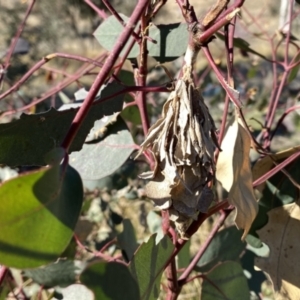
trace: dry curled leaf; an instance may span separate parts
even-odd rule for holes
[[[244,239],[250,229],[251,225],[257,214],[258,208],[252,185],[252,177],[250,165],[249,155],[251,140],[246,130],[245,130],[239,117],[229,124],[229,125],[221,146],[222,152],[220,152],[217,163],[216,178],[222,185],[225,190],[229,192],[229,202],[236,207],[235,223],[239,229],[244,229],[244,233],[241,239]]]
[[[300,210],[299,203],[292,203],[273,209],[268,213],[269,219],[268,224],[258,231],[259,236],[262,241],[267,244],[270,249],[270,255],[266,258],[256,258],[255,264],[261,269],[269,274],[273,283],[274,290],[277,294],[275,299],[284,299],[289,300],[300,299],[300,263],[299,259],[300,247],[299,239],[300,225]]]
[[[175,89],[170,95],[163,108],[162,117],[151,127],[138,155],[148,148],[151,151],[156,161],[155,169],[151,175],[147,172],[146,176],[142,174],[142,178],[150,178],[151,180],[146,186],[146,195],[161,209],[169,209],[170,219],[174,222],[182,238],[189,238],[184,234],[192,221],[196,219],[199,211],[206,212],[213,199],[213,194],[207,186],[208,181],[212,178],[215,168],[214,161],[214,149],[216,145],[215,126],[207,108],[199,91],[195,88],[192,77],[192,62],[194,57],[187,51],[186,59],[187,63],[183,71],[183,77],[177,81]]]

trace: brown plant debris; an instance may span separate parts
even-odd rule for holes
[[[199,91],[195,86],[192,77],[192,62],[195,56],[194,52],[188,50],[185,57],[186,64],[183,68],[183,77],[177,81],[175,89],[170,95],[168,99],[164,105],[161,118],[151,127],[145,140],[142,144],[138,156],[147,149],[152,153],[156,161],[154,171],[141,174],[141,177],[150,181],[146,186],[146,193],[148,197],[154,201],[155,205],[161,209],[168,210],[170,218],[175,224],[178,231],[182,238],[188,238],[185,233],[191,222],[197,218],[199,212],[206,212],[213,199],[212,191],[207,187],[207,183],[213,178],[215,169],[214,158],[214,150],[217,145],[214,122],[207,108]]]
[[[257,232],[261,240],[268,245],[270,252],[268,257],[259,257],[255,259],[255,265],[263,271],[268,273],[273,283],[273,287],[276,294],[275,299],[278,300],[300,299],[300,290],[299,286],[300,278],[300,264],[298,255],[300,250],[299,238],[300,222],[300,213],[299,198],[296,202],[275,208],[268,212],[268,223],[261,229]]]
[[[227,0],[218,0],[216,4],[210,9],[204,18],[201,23],[204,27],[207,27],[211,25],[217,18],[228,4],[231,1]]]
[[[225,190],[229,192],[228,199],[229,203],[236,207],[235,224],[240,229],[244,229],[244,233],[242,239],[246,237],[257,214],[258,210],[258,206],[252,184],[252,177],[249,154],[251,145],[251,139],[240,117],[236,114],[235,119],[230,122],[227,127],[227,131],[221,145],[222,152],[220,152],[216,168],[216,178],[222,185]]]

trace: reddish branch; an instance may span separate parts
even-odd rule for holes
[[[4,285],[3,284],[5,278],[8,273],[8,268],[4,266],[0,266],[0,287]]]
[[[212,241],[214,237],[218,231],[224,223],[225,220],[231,211],[232,210],[228,210],[226,211],[221,211],[221,215],[216,223],[210,232],[205,242],[200,248],[189,265],[182,274],[178,280],[181,287],[187,282],[188,278],[202,256]]]
[[[97,7],[91,0],[84,0],[84,2],[92,8],[98,15],[100,17],[103,19],[106,19],[107,17],[106,13],[102,10]]]
[[[4,65],[2,73],[1,71],[0,74],[0,83],[2,82],[3,78],[4,75],[9,66],[11,57],[14,51],[18,41],[23,31],[27,20],[33,8],[36,1],[37,0],[32,0],[27,9],[23,20],[18,28],[18,29],[14,38],[12,39],[11,44],[8,51],[6,55],[6,59]]]
[[[24,84],[32,75],[32,74],[38,70],[44,65],[51,60],[58,57],[63,58],[76,60],[91,64],[95,66],[102,67],[103,64],[98,62],[98,61],[88,58],[76,55],[69,54],[63,53],[53,53],[48,55],[41,60],[37,63],[17,82],[10,88],[5,92],[0,95],[0,100],[4,99],[7,96],[11,93],[17,91],[23,83]]]
[[[102,0],[104,4],[114,17],[118,20],[120,24],[124,27],[126,26],[126,22],[123,19],[117,12],[111,4],[106,0]],[[133,30],[132,35],[137,43],[141,42],[140,41],[140,38],[137,33],[136,34]]]
[[[85,117],[87,116],[89,110],[92,105],[95,98],[101,86],[104,82],[108,76],[110,72],[118,58],[124,46],[131,35],[138,21],[141,17],[147,6],[148,2],[147,0],[140,0],[132,14],[132,15],[122,33],[100,71],[93,84],[83,104],[80,108],[74,119],[68,132],[62,144],[62,147],[68,150]]]
[[[230,86],[234,88],[233,75],[233,70],[234,50],[233,41],[234,37],[235,25],[236,21],[236,17],[234,17],[234,20],[229,24],[225,26],[225,47],[227,62],[227,80]],[[221,125],[220,128],[219,138],[218,140],[220,146],[225,133],[225,131],[226,123],[227,119],[229,103],[229,97],[227,93],[226,94],[225,102],[224,104],[224,108]],[[217,148],[216,153],[216,159],[220,150],[218,149]]]

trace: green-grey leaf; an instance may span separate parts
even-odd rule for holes
[[[136,106],[128,106],[121,112],[121,116],[127,121],[131,122],[135,125],[140,125],[141,123],[141,118],[138,107]]]
[[[156,233],[156,243],[158,243],[164,236],[163,230],[162,227],[162,218],[156,212],[152,211],[151,210],[148,214],[146,219],[148,228],[149,228],[150,233]]]
[[[188,33],[186,24],[176,23],[177,24],[157,25],[151,24],[149,31],[149,35],[156,43],[149,41],[148,44],[148,54],[161,63],[173,60],[184,54],[187,46],[188,38]],[[123,27],[115,17],[111,16],[104,21],[97,29],[94,34],[95,37],[102,46],[109,51],[111,51],[122,31]],[[128,58],[136,58],[139,54],[139,48],[137,44],[135,44],[128,56]],[[125,22],[129,20],[127,17],[121,14],[120,14]],[[125,55],[125,50],[122,51],[121,55]]]
[[[160,291],[160,282],[163,270],[166,264],[174,249],[172,242],[168,236],[164,236],[157,245],[155,239],[155,235],[152,235],[148,241],[148,242],[142,244],[133,258],[129,266],[131,273],[138,283],[140,291],[140,300],[154,300],[158,299]]]
[[[58,260],[58,261],[39,268],[33,269],[29,269],[24,271],[24,276],[31,278],[35,282],[45,287],[46,288],[50,288],[56,286],[67,286],[71,284],[75,283],[78,272],[79,273],[80,269],[75,265],[75,261],[63,259]]]
[[[295,59],[294,62],[295,63],[299,63],[294,67],[292,68],[287,79],[287,83],[289,83],[293,81],[297,76],[300,66],[299,62],[300,60],[300,54],[298,54]]]
[[[236,261],[246,246],[245,242],[241,241],[242,231],[238,231],[236,227],[232,226],[232,227],[227,228],[218,232],[212,241],[195,267],[195,270],[202,272],[206,272],[219,263],[227,260]]]
[[[265,60],[268,60],[264,55],[256,51],[251,48],[249,43],[246,41],[244,39],[235,37],[233,40],[233,43],[234,47],[238,48],[245,51],[256,55],[260,57]],[[219,33],[216,33],[216,36],[222,40],[223,42],[224,40],[224,35]]]
[[[139,291],[138,285],[130,273],[129,269],[125,266],[119,263],[112,262],[110,263],[103,263],[95,263],[91,265],[81,274],[80,278],[81,282],[94,292],[95,299],[108,300],[140,300]]]
[[[19,120],[5,124],[0,124],[0,163],[10,166],[27,165],[45,165],[44,155],[52,149],[60,145],[68,131],[78,109],[70,109],[62,111],[58,111],[53,108],[46,112],[38,114],[30,115],[22,114]],[[123,102],[123,95],[119,95],[112,100],[103,102],[97,102],[93,105],[79,130],[70,148],[70,152],[77,151],[81,149],[87,135],[93,126],[95,121],[100,119],[104,116],[111,115],[122,110]],[[107,85],[101,92],[101,99],[111,96],[124,88],[118,84],[114,82]]]
[[[70,164],[78,170],[78,171],[85,180],[96,180],[112,174],[116,170],[125,162],[134,149],[134,142],[130,133],[124,121],[119,117],[116,122],[106,127],[107,130],[104,133],[103,123],[101,120],[96,122],[93,130],[96,132],[102,132],[104,136],[92,141],[84,144],[82,149],[78,152],[73,152],[70,156]]]
[[[111,51],[119,37],[124,28],[116,18],[112,15],[103,21],[94,33],[94,35],[96,39],[102,47],[104,47],[106,50]],[[129,54],[128,58],[133,58],[137,57],[138,52],[139,48],[137,44],[135,44]],[[123,51],[121,52],[120,56],[124,56],[126,49],[129,44],[130,39],[129,39],[124,47]],[[121,13],[119,14],[125,22],[129,19],[128,17]]]
[[[191,242],[192,241],[188,240],[180,251],[177,256],[177,261],[178,269],[186,268],[189,264],[191,259],[190,250]]]
[[[250,295],[246,277],[240,264],[236,262],[224,262],[216,267],[206,274],[202,284],[200,300],[204,300],[246,300],[250,299]]]
[[[255,257],[257,257],[253,252],[247,249],[241,259],[241,262],[243,269],[247,271],[249,275],[247,279],[249,288],[251,291],[255,292],[259,300],[259,295],[260,295],[262,291],[261,290],[262,284],[267,278],[265,274],[261,271],[257,270],[254,268],[255,264]]]
[[[1,214],[0,225],[1,229],[0,234],[0,264],[21,269],[32,268],[38,267],[56,260],[65,249],[71,240],[76,223],[80,214],[83,198],[83,189],[80,177],[76,170],[68,166],[62,179],[61,168],[58,164],[54,166],[45,168],[38,171],[31,172],[8,181],[2,184],[0,188],[0,208]]]
[[[124,219],[123,222],[123,231],[117,237],[118,243],[122,250],[124,250],[126,254],[127,261],[131,260],[138,246],[136,239],[134,228],[130,220],[128,219]]]
[[[157,41],[157,44],[152,43],[148,42],[148,47],[149,55],[155,58],[158,62],[162,63],[174,60],[179,57],[185,53],[188,41],[188,36],[187,25],[183,23],[174,23],[176,24],[159,25],[150,27],[150,37]]]
[[[90,290],[85,286],[81,284],[72,284],[65,288],[61,289],[60,290],[60,294],[55,297],[55,294],[54,297],[50,299],[53,300],[77,300],[75,299],[82,300],[95,300],[95,298],[91,290]]]

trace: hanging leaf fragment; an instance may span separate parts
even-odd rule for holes
[[[277,295],[277,299],[300,299],[300,264],[299,259],[300,245],[298,241],[299,239],[300,223],[300,210],[299,203],[297,202],[272,209],[268,214],[269,220],[268,224],[258,231],[259,236],[262,241],[267,244],[270,249],[270,254],[268,258],[256,258],[256,265],[263,271],[269,274],[273,283],[273,287]]]
[[[236,207],[236,213],[235,220],[236,224],[239,229],[244,229],[244,233],[241,239],[244,239],[251,227],[251,225],[257,214],[258,208],[252,185],[252,176],[249,155],[251,140],[247,132],[243,126],[240,118],[236,116],[236,119],[229,124],[227,131],[221,146],[222,151],[220,153],[217,163],[216,178],[222,185],[225,190],[229,192],[228,198],[230,203]]]
[[[183,68],[183,77],[177,81],[175,89],[170,95],[163,108],[162,117],[151,127],[138,155],[147,149],[151,151],[156,161],[156,165],[153,173],[142,174],[143,178],[152,180],[146,185],[146,195],[161,209],[165,209],[169,210],[170,219],[175,223],[176,227],[182,238],[188,238],[185,233],[192,221],[197,219],[199,211],[206,212],[213,199],[213,194],[206,184],[213,178],[215,169],[214,160],[214,150],[217,145],[217,140],[215,134],[216,129],[212,118],[199,91],[195,86],[192,74],[193,68],[193,64],[199,49],[192,49],[188,47],[185,57],[186,64]]]

